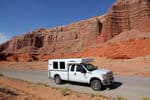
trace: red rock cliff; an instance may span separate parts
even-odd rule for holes
[[[99,20],[95,18],[91,18],[91,19],[86,20],[68,25],[60,27],[53,28],[47,29],[42,29],[36,30],[18,37],[13,38],[13,39],[6,43],[2,45],[1,46],[1,51],[13,53],[26,53],[26,52],[42,54],[61,53],[76,52],[81,51],[85,48],[89,47],[94,44],[95,44],[97,39],[96,39],[99,35],[101,28],[100,26],[99,28]]]
[[[148,32],[150,32],[150,0],[118,0],[110,9],[103,23],[103,30],[101,34],[102,34],[101,36],[107,41],[109,39],[110,39],[119,34],[122,32],[127,31],[134,29],[141,31]]]
[[[118,0],[110,9],[108,13],[106,15],[94,17],[89,19],[74,23],[65,26],[55,27],[57,28],[42,29],[36,30],[25,34],[21,36],[15,37],[9,41],[5,43],[0,45],[0,52],[9,53],[22,53],[43,54],[63,54],[75,52],[80,52],[84,50],[89,48],[94,47],[111,39],[123,32],[133,30],[137,30],[143,32],[150,32],[150,0]]]

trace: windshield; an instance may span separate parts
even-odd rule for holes
[[[90,64],[84,64],[84,65],[88,71],[92,71],[97,69],[94,65]]]

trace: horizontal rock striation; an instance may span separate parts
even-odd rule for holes
[[[0,52],[3,53],[7,53],[16,54],[20,53],[39,54],[63,54],[77,52],[81,52],[87,49],[98,46],[103,43],[104,43],[120,34],[120,33],[132,30],[137,30],[143,32],[150,32],[150,0],[118,0],[113,4],[108,13],[102,16],[97,16],[89,19],[74,23],[64,26],[60,26],[58,27],[45,29],[43,28],[27,33],[21,36],[18,36],[13,38],[9,41],[0,45]]]
[[[118,0],[110,9],[108,13],[104,22],[103,23],[103,27],[102,36],[106,41],[121,33],[122,32],[128,31],[134,29],[141,31],[148,32],[150,32],[150,0]]]
[[[96,38],[98,37],[101,30],[102,29],[101,24],[98,19],[94,18],[92,18],[87,20],[86,20],[68,25],[60,27],[53,28],[47,29],[43,29],[35,30],[31,32],[18,37],[16,37],[11,40],[6,44],[6,43],[1,46],[0,49],[2,51],[16,53],[23,53],[30,52],[30,53],[43,54],[60,53],[76,52],[81,51],[85,48],[89,47],[93,44],[95,44],[97,39]]]

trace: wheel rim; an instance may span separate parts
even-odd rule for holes
[[[98,81],[94,81],[93,84],[93,89],[98,90],[100,88],[99,83]]]
[[[60,81],[59,77],[56,77],[55,79],[55,83],[59,83]]]

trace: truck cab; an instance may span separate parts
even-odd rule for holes
[[[89,62],[93,61],[93,59],[85,58],[78,58],[76,59],[61,59],[49,60],[49,64],[48,73],[49,78],[50,78],[54,79],[56,84],[60,84],[63,80],[68,81],[78,82],[82,83],[86,83],[90,84],[93,90],[99,90],[103,87],[102,86],[110,85],[112,84],[114,80],[112,71],[105,69],[99,69],[90,63]]]

